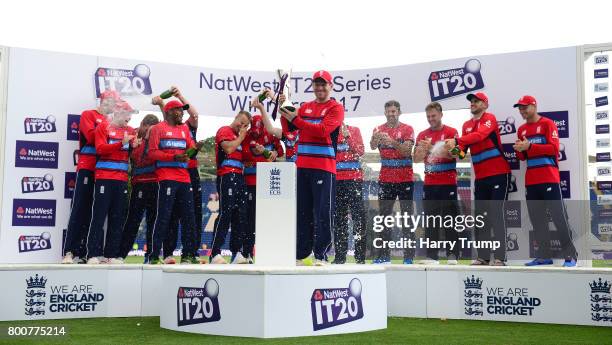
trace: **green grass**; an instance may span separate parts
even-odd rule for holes
[[[468,345],[489,344],[578,344],[582,345],[593,344],[612,344],[612,327],[573,326],[483,321],[398,318],[389,318],[387,330],[341,335],[296,338],[274,339],[259,339],[215,336],[177,332],[159,328],[159,317],[143,317],[141,318],[107,318],[0,322],[0,329],[9,326],[66,326],[68,335],[63,337],[49,338],[34,337],[9,339],[0,335],[0,344],[85,344],[89,345],[100,344],[170,344],[174,345],[207,344],[335,344],[464,344]]]
[[[593,260],[593,267],[612,268],[612,260]],[[143,264],[143,257],[135,256],[130,256],[126,258],[125,263],[132,264]],[[459,260],[459,265],[469,265],[472,260]],[[401,258],[396,260],[392,260],[392,264],[402,264]],[[348,263],[354,263],[354,258],[350,256],[346,258]],[[447,260],[440,260],[440,264],[445,264]],[[180,257],[175,257],[177,263],[180,262]],[[226,257],[226,259],[229,263],[230,257]],[[333,257],[330,257],[330,263],[332,259],[333,261]],[[205,259],[208,260],[208,258]]]

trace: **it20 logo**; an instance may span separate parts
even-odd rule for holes
[[[203,288],[197,287],[179,287],[177,295],[177,320],[178,326],[190,325],[218,321],[222,318],[221,317],[218,297],[219,291],[219,283],[214,279],[210,278],[205,283]]]
[[[466,62],[464,67],[455,68],[446,70],[436,71],[430,73],[428,82],[432,102],[472,92],[484,88],[484,84],[481,72],[481,64],[479,60],[475,59],[471,59]]]
[[[151,72],[149,67],[144,64],[138,64],[132,70],[101,67],[96,70],[94,77],[97,97],[106,90],[116,90],[123,97],[141,95],[151,95],[152,91],[150,77]]]
[[[364,316],[363,306],[361,298],[362,290],[362,285],[359,279],[353,278],[350,282],[348,288],[315,289],[312,294],[311,299],[311,309],[313,326],[313,330],[316,331],[340,325],[360,319]]]

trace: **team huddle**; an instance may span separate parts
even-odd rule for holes
[[[80,145],[76,183],[65,242],[63,263],[123,264],[134,243],[142,218],[146,217],[146,264],[176,264],[173,254],[181,227],[181,264],[200,263],[198,256],[202,230],[202,195],[196,155],[205,142],[196,142],[198,112],[175,86],[167,94],[154,97],[152,103],[162,110],[164,121],[147,114],[137,129],[127,126],[135,110],[114,91],[101,93],[98,109],[83,111],[80,122]],[[251,106],[260,112],[256,116],[245,110],[239,111],[231,124],[220,128],[215,137],[217,188],[219,195],[219,216],[215,219],[209,263],[228,264],[221,252],[230,229],[229,246],[232,264],[249,264],[255,261],[256,166],[258,162],[272,162],[282,157],[297,166],[297,218],[296,265],[304,265],[304,259],[314,255],[314,266],[327,265],[332,242],[335,250],[334,265],[347,262],[350,214],[355,252],[355,263],[366,263],[366,211],[363,200],[364,176],[360,161],[365,151],[360,129],[344,123],[344,107],[331,97],[333,82],[330,72],[318,71],[312,76],[315,100],[301,104],[297,109],[280,107],[281,127],[275,126],[263,103],[267,99],[276,99],[280,105],[287,101],[284,94],[274,97],[272,90],[266,90],[261,97],[254,97]],[[490,202],[507,200],[510,168],[504,156],[496,116],[487,112],[489,100],[483,92],[467,95],[472,118],[464,123],[461,132],[442,123],[442,106],[435,101],[427,105],[425,111],[430,127],[416,136],[411,126],[399,121],[401,110],[399,102],[391,100],[384,104],[385,123],[375,128],[370,141],[370,149],[380,151],[379,197],[380,214],[390,214],[397,199],[402,212],[413,213],[413,163],[425,163],[423,196],[428,214],[459,212],[452,207],[458,199],[456,162],[469,150],[475,175],[474,192],[476,211],[487,215],[486,227],[475,232],[476,240],[496,240],[503,244],[497,249],[479,248],[472,265],[504,266],[506,262],[506,230],[503,209]],[[519,128],[514,148],[519,159],[526,161],[526,198],[529,202],[544,202],[559,235],[566,267],[576,266],[577,256],[561,195],[558,161],[559,141],[555,122],[537,113],[537,101],[531,96],[523,96],[515,105],[526,122]],[[548,219],[529,206],[529,213],[539,247],[536,258],[526,265],[552,265]],[[391,263],[390,249],[381,249],[374,255],[373,264]],[[419,263],[438,264],[438,250],[427,249],[427,258]],[[448,264],[456,264],[460,254],[459,248],[447,251]],[[404,264],[413,264],[416,250],[407,248],[404,252]],[[458,239],[458,233],[452,229],[444,229],[446,239]],[[433,231],[427,235],[435,241],[441,232]],[[381,236],[389,241],[392,232],[383,230]],[[184,110],[190,117],[183,123]],[[415,233],[409,232],[406,236],[413,239]],[[128,179],[132,184],[128,196]]]

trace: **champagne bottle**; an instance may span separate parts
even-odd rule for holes
[[[272,154],[270,150],[266,149],[264,149],[263,154],[264,158],[269,159]]]
[[[190,158],[192,158],[196,156],[199,151],[196,147],[191,147],[185,151],[185,154]]]
[[[258,95],[258,99],[260,103],[263,102],[264,102],[267,97],[268,92],[266,91],[264,91]]]
[[[458,146],[456,146],[450,150],[450,153],[454,156],[456,156],[460,158],[460,159],[464,159],[465,157],[465,152]]]
[[[168,89],[160,94],[160,98],[165,99],[167,99],[173,96],[173,91],[170,89]]]

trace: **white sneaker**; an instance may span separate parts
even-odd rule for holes
[[[317,259],[314,259],[313,265],[316,266],[326,266],[330,264],[326,261]]]
[[[248,264],[248,261],[239,251],[234,258],[234,260],[230,263],[233,264]]]
[[[422,260],[418,260],[416,263],[416,264],[427,265],[438,265],[439,263],[439,261],[438,260],[430,259],[426,259]]]
[[[96,264],[96,265],[101,263],[101,261],[97,258],[99,257],[93,257],[88,259],[87,264]]]
[[[164,258],[163,263],[166,264],[176,264],[176,260],[171,256],[167,256],[169,257]]]
[[[306,265],[303,260],[296,260],[296,266],[306,266]]]
[[[107,264],[124,264],[124,260],[121,258],[109,258],[111,259],[107,259]]]
[[[448,259],[447,262],[448,265],[458,265],[458,260],[452,259]]]
[[[73,264],[74,262],[73,263],[74,258],[72,253],[70,252],[68,252],[63,258],[61,263],[64,264]]]
[[[214,256],[210,263],[213,264],[227,264],[226,260],[225,260],[221,254],[216,254],[218,255]]]
[[[254,264],[254,259],[249,255],[247,258],[247,263],[250,264]]]

